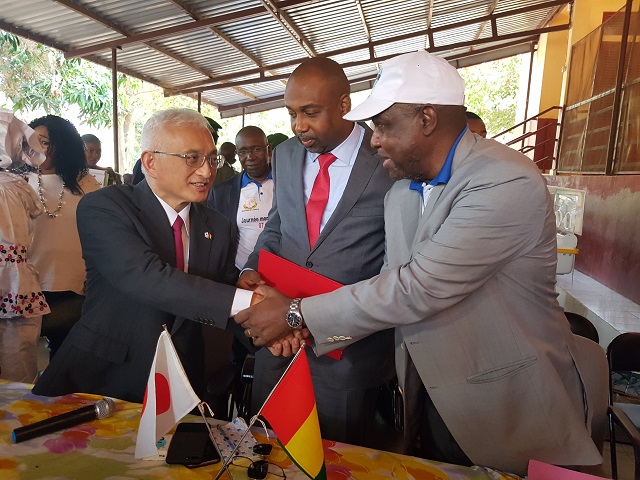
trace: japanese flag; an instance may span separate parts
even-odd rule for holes
[[[135,457],[141,458],[159,455],[156,446],[157,441],[173,427],[200,402],[189,382],[168,333],[164,330],[161,334],[158,341],[155,357],[150,371],[147,388],[145,393],[136,444]]]

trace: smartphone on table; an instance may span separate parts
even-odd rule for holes
[[[219,462],[220,458],[210,438],[206,423],[179,423],[169,445],[166,458],[166,463],[171,464],[179,464],[191,468],[207,465]]]

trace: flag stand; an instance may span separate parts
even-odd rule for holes
[[[228,463],[224,461],[223,454],[214,437],[211,430],[211,425],[209,424],[204,411],[204,406],[206,406],[212,418],[214,416],[213,412],[210,407],[206,402],[201,402],[198,404],[198,408],[206,426],[209,437],[223,463],[222,468],[219,473],[226,471],[229,476],[229,478],[233,480],[233,477],[228,466]],[[244,440],[244,434],[242,438]]]
[[[135,458],[143,458],[154,457],[158,455],[157,444],[158,438],[169,431],[201,401],[191,387],[166,325],[164,325],[159,337],[151,366],[141,413],[135,451]],[[162,411],[157,410],[157,398],[163,398],[163,407]],[[163,387],[158,389],[157,379]]]
[[[249,433],[251,428],[255,423],[267,403],[279,385],[302,351],[306,346],[306,342],[302,341],[301,345],[282,375],[267,397],[263,404],[257,413],[251,418],[247,429],[236,443],[233,450],[226,461],[223,458],[223,466],[213,480],[218,480],[226,470],[230,478],[234,479],[227,466],[232,462],[235,453],[248,433]]]

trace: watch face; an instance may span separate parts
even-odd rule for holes
[[[289,311],[286,318],[288,325],[292,328],[300,328],[302,324],[302,319],[300,315],[296,312],[293,312]]]

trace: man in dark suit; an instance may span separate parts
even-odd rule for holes
[[[271,148],[267,141],[266,135],[259,127],[248,126],[241,129],[236,136],[237,152],[243,169],[242,173],[212,188],[207,201],[208,206],[217,210],[224,214],[236,229],[237,237],[237,250],[235,256],[235,264],[238,269],[242,269],[247,260],[248,256],[252,253],[259,235],[264,228],[272,203],[273,193],[273,183],[270,164]]]
[[[383,198],[393,183],[382,168],[382,162],[370,146],[371,130],[366,126],[347,121],[342,118],[351,108],[349,83],[341,67],[330,59],[318,57],[305,61],[290,75],[285,92],[285,105],[289,112],[294,137],[278,145],[272,157],[272,168],[275,185],[273,204],[268,221],[246,266],[252,269],[243,272],[238,284],[242,288],[252,288],[261,282],[257,269],[259,250],[264,249],[344,284],[350,284],[376,275],[382,266],[384,250]],[[393,333],[388,331],[377,333],[345,349],[340,360],[326,356],[309,358],[321,430],[323,438],[357,444],[368,444],[367,426],[371,423],[380,386],[394,376]],[[274,356],[265,349],[257,351],[252,402],[254,412],[258,409],[287,366],[289,360]],[[314,186],[321,170],[320,163],[328,172],[329,180],[328,197],[316,223],[307,220],[308,203],[314,204]],[[320,156],[327,153],[335,157],[328,168]]]
[[[73,328],[57,354],[33,389],[33,393],[51,396],[80,392],[107,395],[134,402],[142,402],[159,335],[166,324],[186,372],[197,393],[202,395],[203,363],[201,323],[225,329],[230,316],[240,304],[246,304],[252,295],[232,287],[236,273],[232,260],[233,228],[223,215],[200,204],[205,201],[216,174],[216,148],[204,117],[189,109],[174,109],[155,113],[143,128],[141,161],[146,179],[136,186],[122,185],[105,188],[83,198],[77,209],[78,228],[87,270],[86,288],[87,294],[81,319]]]

